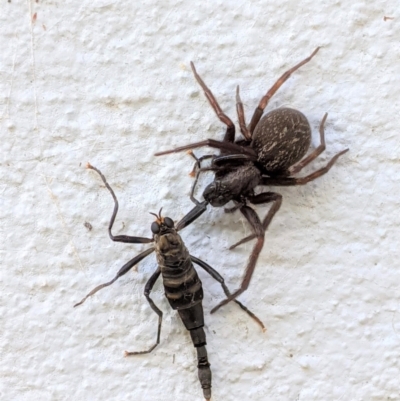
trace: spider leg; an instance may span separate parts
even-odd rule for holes
[[[280,208],[282,203],[282,195],[272,192],[264,192],[266,193],[261,193],[252,197],[246,198],[253,204],[260,204],[264,203],[275,202],[274,203],[263,220],[262,224],[263,226],[264,232],[267,230],[273,218]],[[252,234],[233,244],[229,249],[231,250],[244,243],[256,238],[256,234]]]
[[[193,62],[190,63],[195,78],[202,88],[211,106],[214,110],[221,122],[223,122],[227,127],[227,129],[223,141],[226,142],[234,142],[235,138],[235,127],[233,123],[229,117],[223,112],[214,96],[211,91],[207,86],[199,75],[196,70]]]
[[[241,154],[245,154],[251,156],[256,161],[256,153],[253,149],[249,147],[245,147],[226,141],[219,141],[211,139],[206,140],[186,145],[169,150],[155,153],[155,156],[159,156],[172,153],[180,152],[186,150],[192,150],[190,149],[206,146],[219,149],[222,151]]]
[[[325,140],[325,138],[324,125],[328,115],[326,112],[324,116],[321,121],[319,129],[320,135],[320,145],[310,154],[302,160],[297,164],[293,166],[289,169],[290,175],[293,175],[299,172],[307,165],[311,162],[326,149]]]
[[[239,90],[239,86],[237,86],[236,95],[236,106],[239,124],[242,135],[244,136],[246,140],[250,141],[252,137],[246,125],[243,104],[240,97]]]
[[[254,232],[257,239],[256,243],[251,253],[240,288],[235,291],[228,297],[217,305],[210,311],[213,313],[217,310],[222,306],[235,299],[248,288],[249,284],[257,262],[260,253],[263,247],[265,234],[264,231],[263,226],[258,216],[255,211],[248,206],[243,205],[240,210],[241,212],[250,224]]]
[[[290,77],[292,73],[299,69],[302,66],[310,61],[318,51],[320,47],[317,47],[311,55],[284,73],[275,83],[268,91],[265,96],[261,100],[258,106],[255,110],[248,128],[251,136],[262,115],[265,108],[272,97],[277,91],[284,82]]]
[[[222,141],[217,141],[212,139],[208,139],[203,141],[179,147],[169,150],[155,153],[156,156],[168,154],[205,146],[208,146],[219,149],[222,155],[237,154],[243,154],[251,157],[254,162],[257,158],[256,152],[249,146],[244,146],[234,143],[235,139],[235,127],[231,119],[223,112],[214,96],[197,72],[192,61],[191,63],[191,67],[193,71],[195,78],[202,88],[210,104],[220,120],[223,123],[228,127]],[[242,104],[239,93],[239,89],[237,89],[237,108],[241,130],[247,141],[251,141],[251,136],[247,130],[244,118],[243,104]]]
[[[125,351],[125,356],[145,354],[152,352],[159,343],[160,341],[160,337],[162,321],[163,313],[155,304],[153,300],[149,297],[152,289],[154,285],[161,273],[160,267],[159,266],[150,278],[146,284],[144,294],[152,309],[159,317],[158,322],[158,326],[156,342],[154,345],[147,350],[143,351],[139,351],[133,352]]]
[[[298,177],[300,178],[292,177],[263,177],[261,185],[276,186],[287,186],[304,185],[309,182],[314,180],[319,177],[327,173],[340,156],[346,153],[350,149],[345,149],[334,156],[325,167],[321,168],[310,174],[304,177]]]

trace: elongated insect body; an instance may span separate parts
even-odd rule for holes
[[[191,257],[179,234],[174,227],[169,227],[171,219],[159,216],[156,222],[151,226],[154,234],[155,250],[158,265],[162,275],[165,294],[172,308],[178,312],[186,328],[190,333],[193,344],[197,351],[198,365],[198,375],[203,391],[204,398],[208,401],[211,397],[211,383],[212,377],[206,349],[206,336],[204,330],[204,316],[202,304],[203,296],[203,292],[202,283],[193,265]]]
[[[203,296],[202,283],[192,263],[194,263],[202,268],[212,277],[220,283],[224,292],[227,297],[231,295],[221,275],[206,263],[190,254],[178,232],[180,228],[180,223],[175,226],[171,218],[161,216],[161,209],[158,215],[151,213],[156,216],[156,220],[151,224],[152,238],[139,237],[124,235],[114,236],[111,231],[118,211],[118,201],[112,189],[101,172],[96,168],[88,164],[88,168],[95,170],[100,176],[113,197],[115,204],[113,213],[111,217],[108,229],[111,240],[118,242],[139,244],[152,243],[152,246],[129,261],[121,268],[112,280],[96,287],[74,306],[78,306],[84,303],[88,298],[104,288],[111,285],[120,277],[127,273],[134,266],[155,251],[158,264],[157,268],[145,285],[144,294],[151,308],[158,316],[157,338],[155,344],[145,351],[125,352],[125,356],[147,354],[153,351],[160,342],[160,338],[163,313],[156,305],[150,296],[152,289],[158,278],[162,276],[166,296],[172,308],[177,311],[190,335],[197,352],[198,364],[198,375],[205,400],[211,400],[211,381],[212,377],[206,349],[206,338],[204,330],[204,316],[202,304]],[[260,319],[256,316],[241,303],[235,300],[240,307],[265,330],[264,326]],[[188,225],[185,219],[185,224],[182,228]]]

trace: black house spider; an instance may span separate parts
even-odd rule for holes
[[[324,125],[328,114],[325,114],[320,125],[320,145],[303,159],[310,146],[311,140],[311,129],[307,118],[299,111],[288,108],[279,108],[271,111],[261,118],[265,108],[271,98],[284,82],[299,68],[310,61],[318,51],[318,46],[311,55],[284,73],[262,98],[254,112],[250,124],[246,126],[243,106],[237,86],[236,105],[240,129],[244,139],[235,140],[235,126],[231,119],[223,112],[214,96],[197,72],[192,61],[191,65],[195,78],[203,89],[205,95],[221,122],[227,126],[224,138],[220,141],[209,139],[170,150],[156,153],[157,156],[205,146],[220,149],[220,155],[208,155],[198,158],[191,154],[196,160],[197,173],[190,197],[196,205],[180,222],[180,229],[195,220],[205,211],[208,204],[217,207],[223,206],[232,200],[236,206],[224,211],[231,212],[239,209],[251,226],[253,233],[230,247],[231,249],[254,238],[258,239],[250,256],[240,288],[235,291],[227,298],[214,307],[211,313],[238,296],[248,288],[259,255],[263,247],[265,233],[273,217],[281,207],[282,197],[279,193],[267,192],[255,194],[254,190],[258,185],[279,186],[303,185],[327,173],[339,157],[348,151],[348,148],[335,155],[326,166],[304,177],[293,177],[325,150]],[[215,172],[214,181],[206,187],[203,193],[204,202],[197,201],[193,195],[199,174],[207,169]],[[259,204],[274,202],[262,222],[248,203]],[[206,158],[212,158],[211,167],[201,169],[201,161]]]

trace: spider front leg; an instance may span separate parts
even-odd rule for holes
[[[198,179],[201,172],[208,171],[212,171],[216,169],[212,168],[213,167],[207,168],[201,168],[201,162],[206,159],[212,158],[214,156],[212,155],[206,155],[202,156],[199,158],[196,157],[192,151],[191,151],[187,153],[194,158],[196,160],[191,173],[190,174],[191,176],[195,176],[195,178],[191,189],[190,196],[191,201],[197,205],[201,205],[201,202],[197,200],[194,196],[195,189],[197,185]]]
[[[251,148],[247,146],[248,147],[241,146],[237,144],[229,142],[219,141],[211,139],[205,139],[207,140],[186,145],[169,150],[155,153],[155,156],[159,156],[167,154],[174,153],[201,147],[206,146],[219,149],[223,152],[227,153],[242,154],[250,156],[254,161],[257,160],[257,155],[255,151]]]
[[[206,169],[201,169],[201,161],[206,158],[213,157],[209,155],[198,158],[192,152],[188,153],[196,160],[193,170],[195,170],[197,166],[199,167],[196,173],[196,176],[191,189],[190,198],[196,206],[179,221],[176,225],[176,230],[179,231],[189,225],[195,220],[199,217],[205,212],[209,202],[207,201],[199,202],[194,196],[195,189],[197,184],[200,173]]]

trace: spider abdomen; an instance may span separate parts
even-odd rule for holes
[[[307,119],[300,111],[289,108],[280,108],[272,111],[265,115],[257,125],[254,131],[251,147],[258,153],[258,161],[266,171],[271,173],[280,171],[284,171],[302,159],[310,147],[311,139],[311,128]]]

